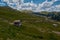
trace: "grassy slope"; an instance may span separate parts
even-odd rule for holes
[[[53,22],[54,23],[50,22],[46,21],[45,18],[36,16],[32,14],[23,12],[20,12],[12,9],[8,7],[0,7],[0,40],[59,40],[60,39],[60,35],[59,37],[58,34],[52,33],[48,33],[53,30],[56,31],[60,31],[60,25],[57,25],[59,26],[55,28],[55,26],[54,28],[52,24],[55,23]],[[15,20],[18,19],[22,21],[22,27],[20,27],[20,28],[9,24],[9,22],[13,22]],[[43,32],[42,33],[42,31],[43,31]]]

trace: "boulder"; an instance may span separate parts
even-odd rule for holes
[[[21,25],[21,21],[19,20],[14,20],[13,24],[15,25],[13,26],[16,26],[20,27]]]
[[[57,27],[59,25],[57,24],[53,24],[54,27]]]

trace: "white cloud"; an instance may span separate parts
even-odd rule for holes
[[[52,6],[52,5],[55,1],[59,1],[57,0],[53,0],[50,2],[47,1],[47,0],[44,2],[38,5],[33,3],[33,2],[32,0],[30,4],[30,2],[24,3],[23,1],[25,0],[19,0],[21,1],[17,0],[13,0],[13,3],[9,3],[9,0],[5,0],[3,1],[7,2],[8,6],[10,6],[12,8],[19,10],[32,10],[36,12],[43,11],[60,11],[60,5]],[[11,1],[12,0],[10,0],[10,1]],[[20,3],[22,4],[19,4]]]
[[[52,0],[51,2],[47,2],[47,0],[41,4],[38,5],[40,6],[38,6],[36,11],[60,11],[60,5],[52,6],[52,4],[56,1],[58,0]]]
[[[51,11],[58,11],[56,12],[60,11],[60,5],[55,5],[57,6],[53,6],[48,10]]]

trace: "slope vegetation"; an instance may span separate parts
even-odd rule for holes
[[[45,19],[47,18],[37,16],[29,12],[26,12],[22,11],[22,12],[12,9],[9,7],[0,7],[0,40],[59,40],[60,38],[60,34],[55,33],[60,31],[60,25],[59,23],[57,27],[54,27],[52,24],[56,23],[57,24],[56,22],[51,22],[47,20]],[[9,24],[15,20],[21,20],[22,24],[22,26],[21,27],[17,27],[13,25]],[[55,32],[52,32],[53,31]]]

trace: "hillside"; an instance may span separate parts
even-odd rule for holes
[[[47,18],[37,16],[29,12],[26,12],[22,11],[22,12],[12,9],[9,7],[0,7],[0,40],[60,40],[60,23],[59,25],[58,21],[54,21],[52,22],[45,19]],[[13,25],[9,24],[15,20],[21,20],[22,24],[22,26],[21,27],[17,27]],[[58,24],[58,26],[56,27],[53,26],[53,24]]]

